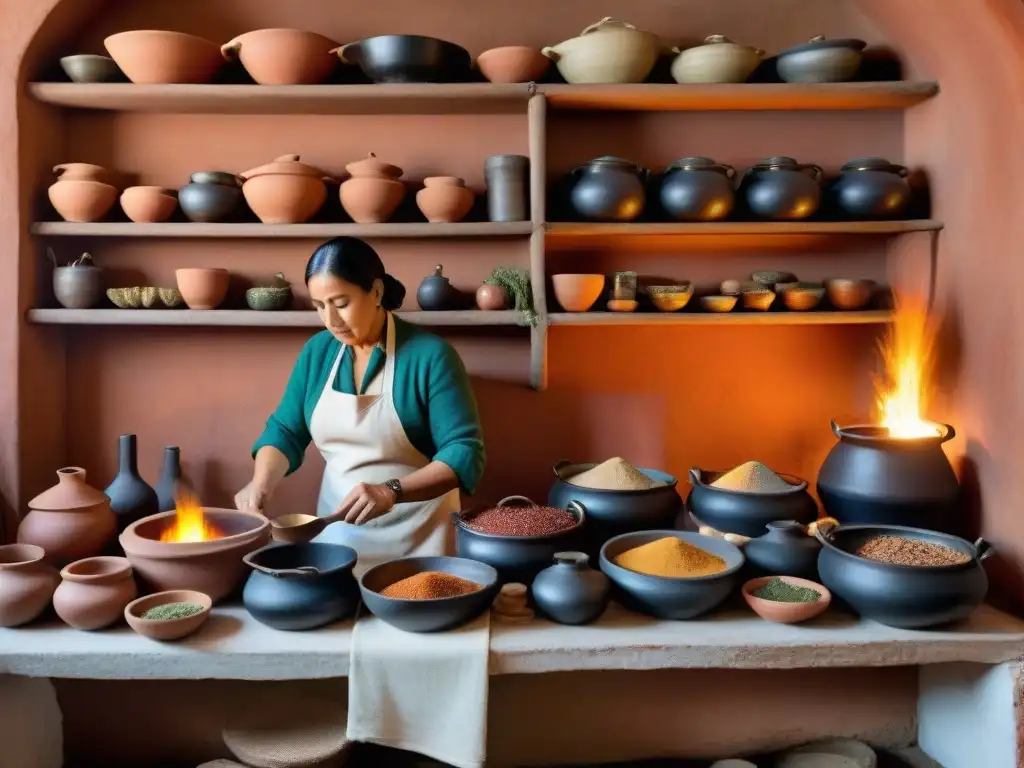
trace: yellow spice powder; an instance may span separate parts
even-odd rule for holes
[[[681,539],[672,536],[659,539],[623,552],[614,558],[614,562],[621,567],[637,572],[649,575],[678,578],[688,578],[712,575],[724,571],[727,566],[726,561],[722,558],[690,544]]]

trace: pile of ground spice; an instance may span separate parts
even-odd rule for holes
[[[883,563],[919,567],[960,565],[971,561],[970,556],[953,548],[906,537],[887,535],[881,535],[867,539],[855,553],[860,556]]]
[[[615,457],[582,472],[566,478],[566,482],[576,486],[598,490],[627,491],[648,490],[666,485],[646,475],[620,457]]]
[[[387,597],[402,599],[432,599],[453,597],[467,594],[481,590],[482,586],[476,583],[448,573],[435,571],[424,571],[396,582],[383,589],[380,594]]]
[[[673,536],[668,536],[625,551],[614,558],[615,564],[636,572],[649,575],[676,578],[691,578],[711,575],[725,571],[727,562],[722,558],[690,544],[683,540]]]
[[[156,620],[163,621],[179,619],[190,617],[200,613],[204,610],[204,606],[198,603],[186,602],[175,602],[159,605],[149,609],[142,614],[141,618],[147,620]]]
[[[567,510],[553,507],[543,506],[521,507],[506,506],[485,509],[465,519],[467,526],[481,532],[495,535],[512,536],[531,536],[552,535],[573,528],[577,523],[576,517]]]
[[[749,461],[725,473],[711,483],[712,487],[724,490],[754,493],[769,494],[782,493],[792,490],[793,486],[762,463],[754,461]]]
[[[821,593],[816,590],[806,587],[794,586],[775,576],[768,582],[752,593],[754,597],[767,600],[790,603],[800,603],[815,602],[821,598]]]

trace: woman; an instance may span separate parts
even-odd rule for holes
[[[350,545],[358,552],[360,570],[381,561],[410,554],[437,555],[448,551],[449,512],[459,509],[460,490],[472,494],[483,471],[485,456],[477,407],[462,360],[444,340],[394,316],[406,293],[403,285],[386,272],[378,255],[367,243],[355,238],[337,237],[318,247],[307,264],[305,278],[310,297],[326,329],[309,340],[301,351],[281,401],[253,448],[254,478],[234,497],[238,509],[264,511],[281,479],[298,469],[311,440],[327,461],[316,512],[319,517],[335,514],[343,521],[328,526],[316,540]]]

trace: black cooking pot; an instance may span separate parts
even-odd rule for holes
[[[570,502],[565,508],[576,517],[577,523],[573,528],[553,534],[533,536],[510,536],[486,533],[472,528],[466,523],[484,508],[452,513],[451,519],[456,531],[456,552],[459,557],[471,559],[488,564],[497,570],[501,583],[514,582],[530,584],[540,571],[550,566],[557,552],[570,551],[582,544],[582,531],[585,520],[585,512],[579,504]],[[502,507],[514,502],[521,502],[531,506],[536,506],[532,500],[521,496],[513,496],[500,500],[496,506]]]
[[[791,475],[779,474],[781,478],[792,486],[791,490],[780,493],[741,492],[718,488],[712,485],[725,472],[713,472],[691,467],[689,472],[692,488],[687,504],[698,522],[720,532],[737,534],[753,538],[761,536],[769,524],[781,520],[789,520],[804,524],[812,523],[818,517],[818,509],[814,500],[807,491],[808,483],[800,478]]]
[[[952,512],[960,498],[960,487],[953,469],[941,445],[956,436],[952,426],[939,423],[934,437],[904,439],[891,437],[887,429],[881,426],[863,425],[840,428],[833,420],[830,425],[839,441],[829,453],[818,474],[817,489],[826,513],[845,525],[901,525],[933,530],[950,531]]]
[[[658,470],[638,468],[641,473],[665,484],[648,490],[602,490],[573,485],[566,479],[595,467],[597,463],[575,464],[563,460],[553,466],[556,479],[549,492],[548,505],[568,509],[577,504],[586,515],[587,522],[584,532],[584,550],[596,559],[604,542],[615,536],[636,531],[674,528],[676,517],[682,509],[682,501],[676,489],[678,479]]]
[[[965,619],[984,601],[988,588],[988,579],[982,563],[994,553],[992,547],[981,538],[973,544],[956,536],[911,527],[880,525],[819,526],[815,533],[822,545],[817,564],[821,582],[838,597],[847,602],[858,615],[892,627],[915,629],[930,627]],[[955,549],[970,556],[971,560],[961,565],[928,567],[893,565],[858,556],[854,554],[867,540],[880,535],[902,536]]]
[[[468,80],[471,70],[471,58],[469,52],[460,46],[437,38],[414,35],[382,35],[351,43],[335,50],[342,62],[358,65],[365,75],[377,83],[431,83],[462,82]]]

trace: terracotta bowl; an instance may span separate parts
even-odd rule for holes
[[[175,211],[178,204],[176,195],[173,191],[157,186],[135,186],[125,189],[120,198],[120,204],[126,215],[131,221],[139,223],[154,223],[166,221]]]
[[[337,59],[330,51],[338,47],[337,43],[317,33],[291,28],[269,28],[251,31],[239,36],[220,48],[225,59],[238,58],[248,73],[256,83],[263,85],[314,85],[322,83],[331,73],[337,64]]]
[[[477,69],[492,83],[524,83],[538,80],[546,73],[551,61],[537,49],[526,46],[504,46],[483,51],[476,60]]]
[[[66,221],[83,223],[99,221],[107,214],[117,200],[117,189],[113,185],[93,180],[70,180],[62,179],[48,188],[48,197],[55,210]]]
[[[475,192],[465,187],[462,179],[453,177],[436,177],[424,179],[424,188],[416,193],[417,206],[430,223],[453,223],[461,221],[471,211],[475,198]]]
[[[307,175],[295,174],[268,174],[253,177],[244,182],[242,190],[246,202],[263,224],[277,224],[305,223],[322,208],[327,198],[327,187],[322,179]]]
[[[860,310],[871,302],[877,285],[873,280],[863,279],[832,279],[825,282],[825,289],[830,301],[837,310]]]
[[[743,597],[752,610],[764,619],[775,623],[792,624],[809,620],[823,613],[830,606],[831,594],[827,588],[813,581],[789,576],[764,576],[747,581],[742,588]],[[774,578],[778,578],[791,586],[810,588],[820,593],[821,597],[814,602],[802,603],[787,603],[754,597],[754,593]]]
[[[605,284],[605,276],[598,274],[560,274],[551,276],[555,298],[566,312],[586,312],[591,308],[600,296]]]
[[[809,311],[815,309],[819,304],[825,293],[824,286],[813,284],[796,283],[787,285],[781,292],[783,302],[788,309],[795,311]]]
[[[178,289],[185,303],[189,309],[198,310],[209,310],[214,309],[222,303],[226,295],[229,285],[229,273],[226,269],[214,268],[185,268],[175,270]]]
[[[201,592],[190,590],[172,590],[152,594],[135,600],[127,605],[124,610],[124,617],[131,628],[139,634],[155,640],[168,641],[181,639],[197,631],[209,617],[212,605],[210,596]],[[141,618],[150,609],[163,605],[182,602],[201,604],[204,608],[200,613],[180,619],[158,620]]]
[[[647,287],[647,294],[658,311],[669,312],[679,311],[688,304],[693,294],[693,287],[691,283],[670,286],[664,285],[653,285]]]
[[[738,302],[739,297],[735,295],[712,295],[708,296],[704,296],[700,298],[700,304],[706,311],[718,313],[725,313],[729,312],[735,307]]]
[[[339,198],[344,211],[357,223],[382,223],[387,222],[404,198],[406,193],[406,187],[402,182],[392,179],[361,177],[353,177],[340,184]]]
[[[146,517],[129,525],[119,537],[120,543],[138,576],[155,590],[192,590],[206,593],[215,604],[232,593],[247,577],[249,570],[242,560],[245,555],[269,543],[271,536],[269,521],[262,515],[227,509],[207,507],[204,511],[207,521],[225,534],[222,538],[199,542],[161,542],[159,538],[162,532],[174,524],[176,513],[172,511]]]
[[[127,77],[135,84],[207,84],[224,63],[219,46],[203,38],[178,32],[161,30],[135,30],[119,33],[108,37],[103,41],[107,51]]]
[[[742,292],[743,308],[760,311],[767,311],[775,301],[776,295],[774,291],[766,289],[757,289]]]

